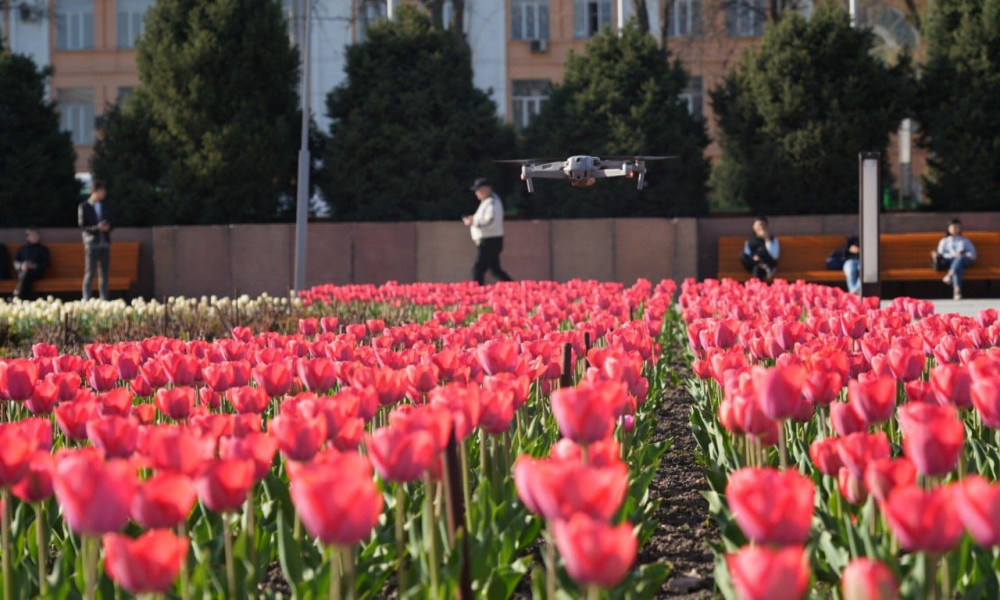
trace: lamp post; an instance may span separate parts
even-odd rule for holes
[[[310,0],[301,0],[304,13],[303,37],[300,41],[302,72],[301,110],[302,114],[300,149],[298,159],[294,265],[294,282],[293,287],[295,291],[303,291],[306,286],[307,235],[309,192],[310,185],[309,176],[310,156],[308,142],[310,107],[310,63],[311,11]]]
[[[859,156],[859,178],[860,182],[859,215],[861,227],[860,264],[861,296],[880,296],[879,265],[879,208],[880,202],[879,191],[881,183],[880,178],[880,164],[881,154],[877,152],[861,152]]]

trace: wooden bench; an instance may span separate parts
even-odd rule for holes
[[[50,264],[43,277],[34,282],[33,290],[37,293],[81,292],[85,260],[83,243],[45,243],[50,252]],[[127,293],[137,281],[140,246],[140,242],[112,242],[108,278],[108,287],[110,291],[122,291]],[[17,280],[0,280],[0,294],[11,294],[16,286]],[[12,261],[21,244],[9,244],[7,247]],[[92,284],[93,289],[97,291],[99,278],[96,272]]]
[[[880,235],[880,281],[929,281],[943,278],[943,273],[932,268],[930,252],[936,250],[938,242],[945,235],[941,232],[893,233]],[[843,245],[846,235],[779,235],[780,251],[776,277],[791,281],[800,280],[821,283],[843,283],[844,277],[842,270],[829,270],[825,268],[825,260],[832,250]],[[964,279],[979,280],[1000,280],[1000,232],[975,231],[964,233],[977,248],[977,260],[964,272]],[[750,275],[738,260],[747,237],[719,237],[718,242],[718,279],[729,278],[741,281],[750,280]]]

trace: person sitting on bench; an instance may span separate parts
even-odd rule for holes
[[[947,230],[948,235],[941,239],[936,251],[931,253],[937,265],[948,269],[942,280],[945,284],[950,284],[953,288],[953,297],[956,301],[962,298],[961,284],[964,270],[970,266],[977,257],[975,247],[969,239],[961,235],[962,231],[962,222],[957,218],[951,220]]]
[[[743,252],[740,256],[740,261],[746,269],[754,277],[760,279],[772,279],[777,269],[777,261],[780,249],[778,238],[769,233],[767,217],[759,216],[752,223],[753,233],[744,244]]]
[[[33,298],[33,282],[40,278],[49,265],[50,259],[50,253],[48,248],[40,243],[40,235],[37,229],[30,228],[26,231],[27,243],[19,248],[15,256],[14,265],[18,280],[17,285],[13,293],[14,297],[26,300]]]

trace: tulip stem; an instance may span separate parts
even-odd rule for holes
[[[403,482],[396,482],[395,532],[398,563],[398,582],[399,596],[403,598],[406,587],[406,552],[404,536],[405,499]]]
[[[233,598],[237,597],[236,588],[236,578],[233,551],[232,533],[228,518],[228,514],[223,513],[222,517],[225,559],[227,578],[227,588],[229,597]]]
[[[84,600],[94,600],[96,593],[97,566],[99,555],[98,540],[85,535],[81,540],[81,549],[84,567]]]
[[[329,550],[329,557],[330,569],[328,599],[333,600],[341,600],[342,596],[341,581],[341,574],[342,570],[340,553],[337,546],[331,546]]]
[[[430,578],[430,592],[431,598],[438,599],[438,563],[434,513],[433,500],[433,487],[430,474],[427,471],[424,476],[425,480],[425,502],[423,518],[425,539],[427,544],[428,560],[428,567]]]
[[[778,433],[779,453],[780,469],[785,471],[788,467],[787,447],[786,438],[786,423],[783,421],[778,421]]]
[[[945,599],[951,598],[950,581],[950,573],[948,561],[946,555],[942,555],[939,561],[941,569],[941,588],[942,592],[941,597]]]
[[[926,587],[926,596],[927,600],[936,600],[937,594],[936,576],[937,558],[936,556],[928,553],[924,553],[924,584]]]
[[[587,600],[599,600],[600,596],[600,588],[595,585],[589,585],[587,588]]]
[[[470,516],[470,512],[468,508],[471,504],[470,474],[469,465],[468,446],[469,440],[467,439],[459,443],[460,451],[460,458],[462,474],[462,484],[465,507],[466,530],[471,529]]]
[[[186,551],[181,562],[180,575],[180,584],[181,600],[188,600],[189,596],[189,589],[188,572],[187,568],[188,564],[188,554]],[[187,523],[186,518],[177,525],[178,535],[181,539],[187,538]]]
[[[555,600],[556,584],[556,561],[554,537],[554,526],[552,521],[547,521],[546,540],[546,600]]]
[[[255,499],[254,488],[251,486],[245,505],[246,532],[247,538],[247,547],[253,585],[252,587],[256,588],[257,574],[257,549],[255,533]]]
[[[341,570],[344,576],[343,578],[347,588],[347,600],[356,600],[356,589],[354,578],[354,554],[352,546],[336,546],[342,559],[341,566]]]
[[[9,600],[12,598],[11,589],[11,559],[10,555],[12,547],[10,541],[10,505],[11,499],[9,489],[5,486],[2,491],[2,528],[0,535],[2,538],[2,562],[3,590],[4,600]]]
[[[44,598],[46,595],[46,585],[47,587],[46,571],[47,549],[45,542],[45,523],[43,506],[45,501],[35,503],[36,529],[38,552],[38,570],[40,597]],[[7,539],[3,539],[5,555],[8,547],[9,548]],[[4,575],[5,585],[7,580],[6,571]],[[6,506],[7,498],[4,498],[5,510]]]

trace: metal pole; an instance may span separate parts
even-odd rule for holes
[[[856,27],[857,23],[857,0],[849,0],[849,8],[850,22],[852,27]]]
[[[306,262],[309,191],[309,176],[310,156],[308,144],[310,105],[310,47],[312,11],[308,0],[303,0],[305,15],[304,35],[301,41],[302,86],[301,103],[302,118],[301,131],[301,143],[298,162],[294,268],[294,290],[299,291],[306,289]]]
[[[391,21],[394,17],[394,10],[395,4],[394,0],[387,0],[386,4],[387,10],[387,19]]]
[[[625,21],[624,17],[625,5],[625,0],[617,0],[617,15],[618,17],[617,30],[620,36],[624,29]]]

